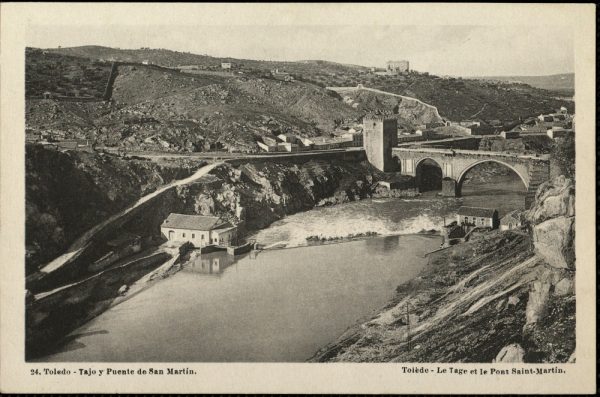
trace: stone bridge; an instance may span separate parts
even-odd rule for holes
[[[394,147],[391,155],[397,159],[402,174],[414,176],[419,181],[423,163],[427,158],[437,164],[441,170],[442,178],[442,195],[460,197],[463,183],[469,170],[479,164],[487,162],[496,162],[514,171],[521,179],[527,191],[525,200],[526,208],[530,207],[533,202],[538,186],[549,179],[549,160],[548,156],[523,155],[474,150],[445,149],[431,148],[406,148]]]

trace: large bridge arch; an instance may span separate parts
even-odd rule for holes
[[[437,159],[431,156],[425,156],[415,160],[414,170],[415,174],[415,184],[419,191],[421,192],[442,190],[442,182],[444,177],[443,164]]]
[[[458,178],[456,180],[456,196],[460,197],[462,193],[462,188],[465,177],[468,172],[478,165],[491,162],[499,164],[513,171],[522,181],[526,191],[529,190],[529,175],[521,170],[521,171],[509,163],[500,160],[488,158],[476,161],[470,164],[460,171]]]
[[[415,170],[423,161],[428,160],[430,160],[435,163],[442,169],[442,165],[439,160],[440,159],[437,159],[433,156],[426,156],[420,158],[415,161]]]

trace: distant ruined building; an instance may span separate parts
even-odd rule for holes
[[[386,72],[391,75],[395,75],[409,72],[409,61],[405,60],[401,60],[399,61],[388,61],[386,64]]]

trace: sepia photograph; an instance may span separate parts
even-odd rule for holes
[[[518,26],[465,19],[437,23],[348,21],[301,23],[274,4],[268,16],[281,16],[279,23],[180,23],[172,18],[131,24],[118,17],[108,24],[88,21],[28,24],[20,49],[22,92],[22,131],[23,172],[22,259],[13,258],[23,284],[12,286],[25,296],[10,303],[23,313],[21,357],[13,357],[49,375],[63,364],[96,365],[111,374],[110,363],[171,363],[149,369],[159,375],[198,375],[194,363],[369,363],[393,363],[400,373],[423,372],[416,364],[491,364],[492,375],[562,374],[579,361],[577,271],[583,260],[576,252],[576,225],[593,219],[592,212],[576,217],[580,166],[593,173],[594,161],[576,164],[578,134],[594,137],[590,112],[581,116],[576,54],[577,36],[574,25],[540,21]],[[140,11],[152,12],[152,4],[139,4]],[[192,11],[209,9],[211,5],[194,4]]]

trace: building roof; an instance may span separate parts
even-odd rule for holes
[[[472,207],[462,206],[458,209],[457,214],[460,215],[471,216],[491,218],[493,217],[496,211],[495,209],[478,207]]]
[[[161,226],[177,229],[197,230],[204,231],[211,230],[223,225],[219,217],[195,215],[190,215],[171,213],[163,222]]]

